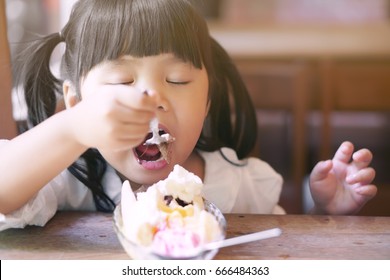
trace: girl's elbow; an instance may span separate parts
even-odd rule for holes
[[[2,192],[2,186],[0,186],[0,213],[4,215],[7,215],[17,210],[21,207],[23,206],[23,202],[18,201],[18,200],[11,199],[9,198],[13,196],[12,195],[5,192]]]

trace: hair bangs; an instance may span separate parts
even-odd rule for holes
[[[108,2],[100,0],[95,2],[93,7],[89,7],[90,14],[83,21],[82,27],[78,33],[79,43],[77,44],[79,49],[79,74],[84,75],[94,66],[105,60],[114,60],[124,55],[129,55],[137,57],[151,56],[166,53],[171,53],[186,62],[191,62],[195,67],[201,69],[206,59],[205,50],[209,50],[209,35],[207,27],[203,19],[197,13],[189,2],[180,2],[173,0],[155,0],[151,1],[137,0],[130,1],[118,0]],[[104,4],[104,8],[99,6]]]
[[[113,47],[113,52],[110,58],[115,59],[123,55],[131,55],[137,57],[151,56],[166,53],[172,53],[183,61],[190,62],[197,68],[201,68],[204,60],[201,50],[205,48],[201,44],[208,40],[200,38],[205,35],[208,39],[208,32],[203,23],[197,16],[192,7],[183,7],[182,2],[178,6],[176,1],[156,1],[134,1],[132,5],[122,14],[123,18],[119,20],[122,24],[119,31],[122,36],[113,36],[118,40]],[[115,49],[120,50],[120,53],[115,53]]]

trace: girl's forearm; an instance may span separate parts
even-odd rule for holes
[[[72,134],[72,129],[71,110],[65,110],[48,119],[37,126],[8,142],[3,143],[0,147],[0,172],[1,176],[0,185],[0,213],[6,214],[15,210],[23,205],[45,185],[61,172],[74,162],[87,148],[76,141]]]

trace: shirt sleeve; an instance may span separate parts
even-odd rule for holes
[[[10,228],[23,228],[28,225],[43,226],[53,217],[58,210],[95,210],[95,208],[91,192],[80,182],[66,170],[65,170],[46,185],[33,197],[24,205],[18,209],[6,215],[0,213],[0,231]]]
[[[67,170],[61,171],[61,173],[45,186],[32,198],[25,205],[11,213],[6,215],[0,213],[0,231],[10,228],[23,228],[28,225],[43,226],[53,217],[58,210],[96,211],[96,207],[93,199],[92,192]],[[120,200],[121,188],[122,184],[114,169],[108,166],[102,182],[105,191],[110,198],[117,204]]]
[[[35,225],[42,226],[54,215],[57,210],[57,199],[55,194],[52,188],[48,187],[44,187],[32,198],[23,206],[9,214],[5,215],[0,212],[0,231],[10,228],[22,228],[28,225]],[[0,139],[0,145],[4,145],[8,140]]]
[[[58,203],[55,193],[51,187],[44,187],[31,199],[25,205],[9,214],[5,215],[0,213],[0,231],[10,228],[23,228],[28,225],[43,226],[53,217],[57,210]]]

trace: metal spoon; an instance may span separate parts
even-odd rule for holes
[[[236,245],[255,241],[280,236],[282,232],[280,228],[274,228],[272,229],[266,230],[253,233],[240,236],[226,239],[219,241],[212,242],[204,245],[202,248],[204,250],[212,250],[224,247]]]
[[[161,135],[159,133],[158,123],[158,119],[156,118],[154,118],[150,123],[150,127],[152,134],[152,138],[149,139],[145,141],[145,145],[159,145],[163,143],[170,143],[174,141],[176,139],[173,137],[168,133]]]

